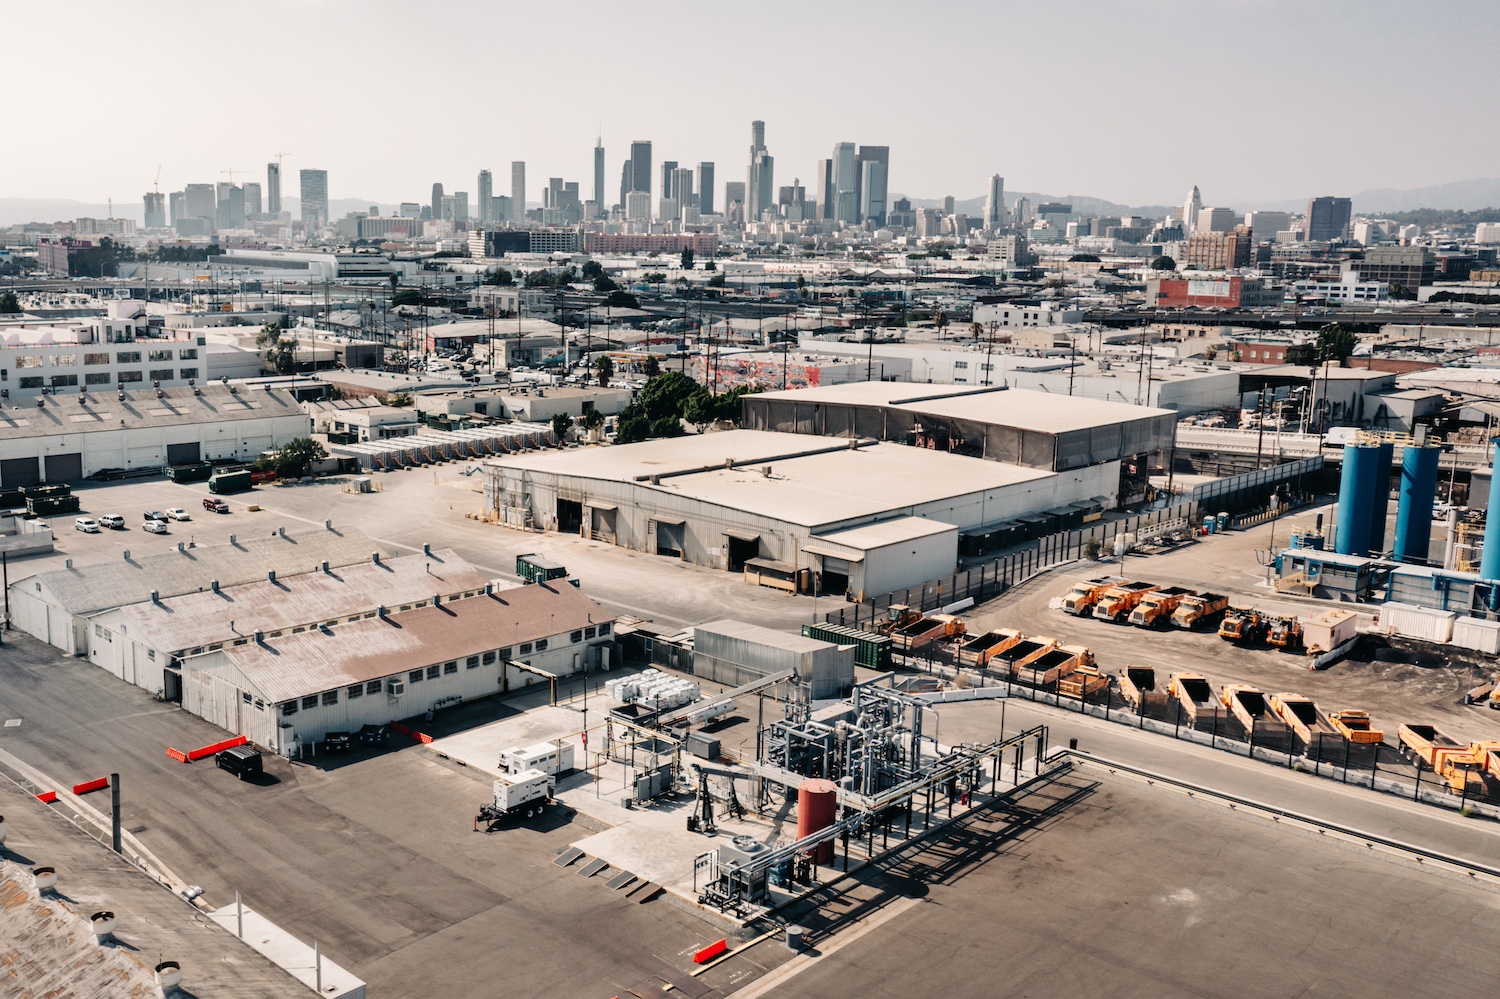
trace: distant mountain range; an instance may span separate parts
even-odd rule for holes
[[[1359,214],[1378,214],[1426,208],[1444,210],[1472,210],[1500,206],[1500,178],[1463,180],[1423,188],[1366,190],[1353,195],[1353,210]],[[48,222],[86,217],[108,218],[112,206],[65,199],[0,198],[0,227],[30,222]],[[1026,197],[1034,206],[1043,202],[1071,203],[1075,211],[1089,215],[1112,216],[1130,214],[1154,218],[1168,215],[1173,205],[1126,205],[1090,196],[1007,191],[1006,204],[1012,208],[1019,197]],[[1239,211],[1260,210],[1300,212],[1306,209],[1307,197],[1280,201],[1235,203],[1231,206]],[[351,212],[364,212],[378,202],[361,198],[339,198],[330,203],[330,217],[337,219]],[[138,200],[113,204],[113,216],[142,222],[142,203]],[[955,211],[975,217],[983,212],[984,197],[956,200]],[[910,198],[913,208],[938,208],[939,198]],[[300,205],[298,197],[283,197],[283,208],[297,217]],[[393,203],[379,204],[383,212],[395,211]],[[892,202],[903,195],[892,194]]]

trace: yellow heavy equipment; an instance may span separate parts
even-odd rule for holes
[[[1372,729],[1369,715],[1366,711],[1350,709],[1328,713],[1328,720],[1344,739],[1355,744],[1377,745],[1384,742],[1384,731]]]

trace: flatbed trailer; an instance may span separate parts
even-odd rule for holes
[[[1078,580],[1063,597],[1062,610],[1066,613],[1082,617],[1091,617],[1101,594],[1110,587],[1124,581],[1120,576],[1102,576],[1089,579]]]
[[[1093,618],[1117,623],[1125,620],[1146,594],[1158,589],[1157,584],[1138,581],[1130,581],[1111,586],[1100,596],[1093,613]]]
[[[1165,626],[1185,598],[1194,595],[1196,591],[1184,587],[1174,586],[1146,593],[1129,616],[1128,622],[1139,627],[1150,628]]]
[[[1191,723],[1196,726],[1201,716],[1215,717],[1223,711],[1223,705],[1215,695],[1208,680],[1200,674],[1189,672],[1184,672],[1170,675],[1169,694],[1178,700],[1186,712]]]
[[[1328,720],[1313,700],[1297,693],[1281,692],[1270,696],[1271,708],[1309,750],[1320,756],[1323,746],[1343,741],[1341,734]]]
[[[1220,700],[1248,732],[1255,732],[1255,726],[1276,719],[1264,693],[1247,684],[1229,684],[1221,688]]]
[[[1500,710],[1500,678],[1492,678],[1467,691],[1464,698],[1464,704],[1486,704],[1493,709]]]
[[[1158,687],[1156,668],[1148,666],[1128,666],[1117,678],[1122,696],[1129,706],[1139,712],[1154,704],[1165,704],[1169,698],[1165,690]]]
[[[1384,731],[1372,729],[1369,714],[1361,710],[1347,709],[1329,713],[1327,717],[1329,722],[1343,739],[1356,745],[1378,745],[1384,743]]]
[[[1211,622],[1212,618],[1223,613],[1229,606],[1229,596],[1211,593],[1204,593],[1184,597],[1171,616],[1171,627],[1189,630]]]
[[[1460,743],[1431,725],[1417,724],[1404,724],[1398,729],[1402,755],[1411,760],[1419,760],[1444,779],[1454,792],[1484,793],[1483,764],[1473,752],[1469,743]]]
[[[960,647],[958,654],[959,664],[974,667],[983,667],[991,657],[1016,644],[1021,638],[1020,632],[1014,629],[998,629],[981,635],[968,638]]]

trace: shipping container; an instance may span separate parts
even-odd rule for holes
[[[166,470],[166,476],[173,481],[185,483],[207,481],[214,473],[214,465],[209,462],[196,462],[169,466]]]
[[[237,493],[253,489],[252,473],[247,469],[227,472],[220,472],[208,478],[208,487],[211,492],[221,494]]]

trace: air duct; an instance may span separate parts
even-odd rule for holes
[[[1398,509],[1393,550],[1395,559],[1405,562],[1413,561],[1424,562],[1429,558],[1431,538],[1432,510],[1435,499],[1441,449],[1435,446],[1411,446],[1405,448],[1402,466]]]

